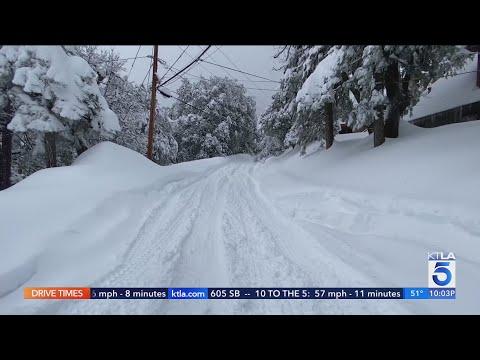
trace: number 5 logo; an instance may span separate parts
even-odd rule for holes
[[[432,276],[433,281],[439,286],[445,286],[449,284],[452,279],[452,274],[450,270],[448,268],[450,264],[450,262],[436,262],[434,272]],[[442,280],[440,279],[438,274],[444,274],[446,279]]]

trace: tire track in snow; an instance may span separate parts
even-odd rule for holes
[[[332,254],[320,245],[322,239],[316,239],[301,227],[289,218],[284,216],[265,196],[260,190],[259,185],[254,178],[254,167],[250,166],[244,173],[243,182],[244,195],[251,207],[255,206],[255,215],[269,233],[271,234],[263,239],[276,242],[272,249],[278,249],[279,254],[290,262],[290,269],[276,286],[283,287],[291,286],[314,287],[339,287],[347,285],[354,286],[372,286],[371,280],[351,267],[336,256]],[[293,311],[289,313],[404,313],[408,310],[400,304],[393,304],[391,300],[380,301],[344,300],[340,302],[336,300],[290,300],[290,304]]]
[[[321,239],[316,239],[299,225],[281,213],[261,191],[255,179],[253,162],[233,161],[209,173],[172,184],[154,199],[158,205],[149,212],[126,253],[122,264],[94,283],[92,287],[296,287],[361,286],[373,286],[370,281],[320,245]],[[114,313],[144,314],[255,313],[299,314],[314,313],[389,313],[406,312],[402,306],[397,308],[391,302],[348,300],[224,300],[95,300],[89,301],[69,301],[50,308],[50,312],[66,313],[105,314]]]
[[[212,185],[226,171],[223,167],[214,171],[205,177],[201,176],[192,181],[190,180],[173,187],[166,195],[167,200],[152,211],[138,233],[125,257],[124,263],[101,280],[92,285],[98,287],[156,287],[181,286],[172,279],[178,279],[182,269],[181,265],[185,252],[184,248],[187,240],[198,234],[194,231],[202,214],[215,207],[214,203],[208,202],[209,196],[216,193]],[[87,302],[69,302],[66,307],[59,309],[63,313],[129,313],[138,314],[161,313],[168,311],[175,312],[167,300],[127,300],[109,301],[99,300]],[[200,268],[194,270],[202,275],[204,269]]]

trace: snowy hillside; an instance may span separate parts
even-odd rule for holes
[[[480,207],[479,168],[475,166],[480,148],[480,121],[424,129],[402,123],[401,138],[388,141],[380,148],[373,148],[371,136],[342,136],[329,151],[313,152],[301,158],[296,150],[260,163],[245,155],[194,161],[161,168],[138,154],[112,143],[102,143],[87,151],[71,166],[40,171],[0,194],[0,313],[137,313],[141,314],[204,313],[280,313],[284,314],[327,313],[393,314],[415,313],[480,313],[478,278],[480,271]],[[457,257],[457,301],[300,300],[132,301],[24,301],[22,287],[29,286],[166,287],[170,286],[209,287],[425,287],[427,283],[427,251],[453,251]]]

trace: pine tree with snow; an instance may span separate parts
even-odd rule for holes
[[[457,46],[433,45],[376,45],[374,46],[349,46],[338,70],[343,76],[343,100],[344,108],[351,110],[349,117],[349,125],[355,129],[359,129],[372,125],[378,114],[376,110],[379,106],[384,108],[385,126],[385,137],[397,137],[400,118],[406,114],[419,100],[421,95],[432,83],[440,78],[454,74],[471,56],[463,47]]]
[[[67,50],[74,54],[83,58],[97,72],[100,91],[104,96],[111,110],[118,116],[121,129],[114,137],[109,139],[118,144],[145,155],[146,150],[147,134],[147,128],[150,100],[150,90],[144,84],[139,85],[129,80],[125,74],[125,60],[121,59],[119,54],[112,49],[107,50],[94,46],[70,46]],[[100,136],[98,139],[91,139],[92,142],[98,142],[106,139]]]
[[[36,135],[36,148],[42,148],[45,153],[47,167],[56,166],[57,161],[56,150],[56,145],[58,134],[72,146],[76,152],[80,153],[89,147],[88,138],[93,133],[109,135],[119,130],[118,118],[110,109],[97,84],[97,75],[85,60],[77,56],[68,55],[61,46],[3,46],[0,50],[0,85],[7,99],[6,104],[2,104],[4,108],[11,107],[13,115],[6,128],[16,133],[24,133],[32,130]]]
[[[261,146],[263,147],[262,153],[266,156],[270,154],[277,154],[288,147],[294,147],[301,141],[302,137],[300,133],[304,127],[296,122],[298,118],[296,97],[305,82],[314,71],[319,63],[326,57],[331,46],[327,45],[320,45],[316,46],[285,46],[274,56],[283,62],[280,69],[284,72],[281,82],[279,91],[273,95],[272,102],[260,119],[260,126],[262,138]],[[270,150],[265,150],[266,145]],[[304,116],[301,120],[305,120]]]
[[[329,49],[328,53],[317,65],[315,69],[303,83],[290,107],[297,110],[293,124],[285,138],[287,145],[293,143],[305,146],[310,143],[324,138],[327,133],[330,140],[334,134],[326,125],[334,125],[321,119],[332,119],[331,110],[326,117],[326,109],[331,109],[335,105],[337,119],[348,120],[348,124],[357,130],[373,126],[377,130],[374,139],[375,146],[382,144],[384,137],[397,137],[400,118],[418,102],[421,93],[434,81],[441,77],[450,75],[464,64],[469,55],[463,48],[456,46],[426,46],[380,45],[371,46],[355,45],[353,46],[335,46]]]

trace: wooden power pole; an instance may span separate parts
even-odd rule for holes
[[[154,126],[156,111],[156,98],[157,76],[158,54],[158,45],[154,45],[153,68],[151,95],[150,113],[149,120],[148,136],[147,151],[147,158],[152,160],[153,154],[153,144]]]

